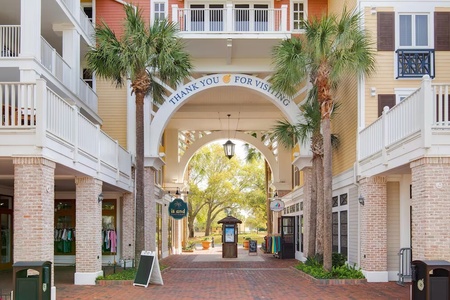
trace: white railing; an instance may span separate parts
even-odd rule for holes
[[[81,6],[80,5],[80,1],[78,0],[62,0],[62,2],[65,6],[69,12],[78,23],[81,28],[86,34],[89,38],[91,43],[95,42],[94,37],[94,27],[92,23],[84,12]]]
[[[390,147],[415,135],[420,135],[421,141],[421,147],[427,148],[431,146],[431,139],[432,131],[437,129],[441,130],[446,129],[450,130],[450,101],[449,92],[450,84],[431,84],[430,77],[425,75],[420,88],[401,102],[390,109],[386,107],[383,112],[382,116],[369,126],[360,131],[359,137],[360,145],[359,149],[360,160],[367,158],[381,151],[384,153]]]
[[[246,32],[262,33],[287,32],[287,6],[283,5],[281,9],[276,9],[272,8],[266,9],[240,8],[235,8],[228,4],[226,8],[208,8],[204,9],[190,8],[178,8],[178,5],[172,5],[172,21],[178,24],[180,32],[204,32],[208,33],[221,32],[233,33]]]
[[[93,123],[80,113],[78,108],[70,104],[46,86],[44,79],[36,83],[0,83],[0,110],[1,114],[0,135],[3,129],[33,129],[38,138],[38,144],[43,145],[47,144],[43,141],[50,137],[54,140],[59,140],[61,144],[71,149],[68,153],[73,153],[72,160],[77,161],[77,155],[81,152],[92,160],[95,168],[99,171],[102,164],[106,165],[116,173],[116,181],[123,174],[131,179],[131,154],[124,149],[114,140],[101,130],[99,125]]]
[[[0,127],[18,127],[16,126],[25,127],[34,126],[36,119],[36,104],[35,100],[36,90],[36,85],[31,83],[12,83],[4,82],[0,84],[0,108],[1,118]]]
[[[80,20],[79,18],[81,28],[85,31],[88,37],[90,38],[91,42],[94,42],[94,36],[95,30],[93,25],[91,21],[87,15],[85,13],[82,7],[80,7]]]
[[[72,85],[71,84],[71,68],[57,52],[42,36],[41,38],[41,61],[42,65],[62,83],[70,89]]]
[[[95,112],[97,112],[98,106],[98,97],[97,95],[90,86],[90,85],[80,78],[79,80],[77,96],[85,103]]]
[[[0,25],[0,58],[7,57],[17,57],[20,52],[20,25]]]

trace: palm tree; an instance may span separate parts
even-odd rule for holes
[[[333,108],[333,92],[337,87],[338,83],[346,76],[353,75],[369,75],[375,68],[372,46],[361,25],[361,13],[349,13],[345,8],[340,17],[330,15],[320,18],[314,18],[304,22],[305,35],[299,38],[286,39],[274,48],[273,55],[275,70],[270,80],[273,89],[291,96],[295,94],[298,85],[310,75],[317,88],[317,99],[320,105],[321,117],[321,126],[323,134],[324,158],[324,264],[325,270],[331,270],[332,262],[331,256],[332,252],[331,226],[332,208],[332,155],[330,118]]]
[[[290,124],[287,120],[279,121],[272,131],[272,136],[276,138],[285,148],[292,149],[297,143],[306,144],[310,141],[310,147],[312,154],[312,174],[310,208],[309,214],[310,220],[308,228],[309,238],[305,253],[307,257],[317,254],[323,255],[323,211],[324,207],[323,190],[323,137],[320,131],[321,116],[318,102],[317,101],[317,88],[314,86],[309,92],[307,102],[300,107],[303,117],[303,121],[296,124]],[[337,135],[331,134],[333,148],[338,148],[339,144],[339,139]],[[337,112],[334,109],[333,113]]]
[[[131,92],[135,94],[136,110],[136,172],[135,176],[136,192],[136,220],[135,257],[138,264],[141,252],[144,248],[144,122],[144,99],[146,95],[152,95],[154,101],[163,102],[164,87],[155,80],[156,76],[163,82],[173,87],[190,74],[192,67],[189,55],[184,51],[184,46],[176,35],[177,31],[174,24],[165,20],[158,21],[151,26],[145,23],[141,10],[125,4],[124,8],[126,17],[124,23],[124,32],[119,38],[109,26],[103,22],[95,28],[96,45],[89,50],[86,56],[88,66],[98,77],[115,82],[118,87],[122,87],[127,80],[131,80]]]

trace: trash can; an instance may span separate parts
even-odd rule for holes
[[[450,262],[442,260],[416,260],[411,263],[412,279],[412,300],[450,300]]]
[[[51,261],[20,261],[13,264],[13,275],[14,291],[13,295],[15,300],[51,300]]]

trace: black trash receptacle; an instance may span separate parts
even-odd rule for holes
[[[51,300],[51,261],[21,261],[13,264],[13,276],[14,290],[13,294],[15,300]]]
[[[450,262],[442,260],[416,260],[411,263],[412,273],[412,300],[450,300]]]

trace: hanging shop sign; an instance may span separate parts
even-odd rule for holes
[[[182,199],[176,198],[178,199],[174,199],[169,205],[169,209],[168,207],[169,213],[169,215],[173,218],[177,220],[181,219],[187,216],[188,211],[188,207],[186,201],[185,203]]]
[[[284,209],[285,205],[283,201],[279,199],[277,199],[270,202],[270,210],[273,211],[282,211]]]

